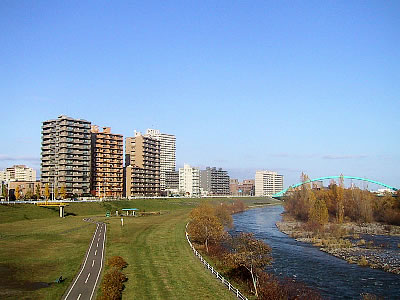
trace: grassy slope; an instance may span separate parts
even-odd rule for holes
[[[125,283],[126,287],[123,293],[123,299],[232,299],[232,295],[208,273],[193,254],[188,245],[184,235],[189,209],[180,209],[164,215],[138,218],[125,218],[124,226],[121,227],[120,218],[113,218],[109,219],[107,247],[107,256],[120,255],[130,264],[124,271],[129,280]]]

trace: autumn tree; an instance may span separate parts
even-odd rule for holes
[[[41,190],[39,182],[36,186],[35,195],[36,195],[36,199],[37,199],[39,200],[41,196]]]
[[[8,195],[7,194],[7,189],[5,184],[2,184],[2,197],[4,197],[6,199]]]
[[[315,197],[311,190],[312,195],[311,198],[313,198],[312,202],[313,202],[311,206],[310,205],[309,216],[309,222],[316,224],[322,225],[326,224],[329,220],[329,216],[327,207],[325,202],[324,199],[320,198],[315,198]]]
[[[50,196],[49,184],[47,182],[45,185],[44,197],[45,195],[46,200],[48,200]]]
[[[215,208],[215,214],[220,221],[221,221],[222,225],[227,226],[225,227],[231,228],[233,225],[233,220],[229,206],[225,203],[220,203],[220,205],[217,205]]]
[[[59,195],[59,190],[57,186],[54,190],[54,198],[57,199],[58,199]]]
[[[26,200],[32,199],[34,194],[33,193],[31,189],[29,189],[26,193],[24,199],[25,197],[25,201]]]
[[[15,198],[17,200],[19,200],[21,196],[20,189],[19,185],[18,184],[15,190],[15,194],[14,192]]]
[[[215,243],[221,240],[225,234],[222,222],[220,220],[215,214],[215,209],[210,204],[206,203],[202,203],[201,205],[191,211],[190,216],[190,221],[188,227],[188,232],[191,238],[194,241],[204,244],[207,252],[209,251],[208,247],[209,243]]]
[[[67,195],[65,186],[63,186],[65,185],[61,186],[60,192],[61,196],[62,199],[66,199]]]
[[[258,271],[263,269],[272,262],[271,254],[271,248],[261,240],[257,240],[252,233],[242,233],[236,237],[232,238],[232,250],[228,257],[229,261],[233,263],[234,266],[239,267],[244,267],[250,273],[256,297],[258,297],[257,284],[258,286]]]

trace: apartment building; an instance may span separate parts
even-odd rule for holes
[[[196,197],[200,196],[200,172],[199,168],[193,167],[185,163],[183,168],[179,168],[179,191],[182,195]]]
[[[176,139],[175,135],[168,134],[164,133],[160,133],[160,131],[156,129],[147,129],[146,134],[145,135],[158,140],[160,144],[160,187],[162,192],[167,190],[166,177],[167,172],[174,172],[176,169]]]
[[[208,167],[204,170],[200,170],[200,185],[203,191],[210,195],[230,195],[230,181],[227,171],[221,169],[222,168]]]
[[[0,181],[36,181],[36,171],[32,168],[30,168],[25,165],[15,165],[13,166],[5,169],[4,171],[0,171]]]
[[[160,195],[160,141],[147,135],[143,135],[139,132],[135,132],[135,137],[126,137],[125,150],[125,163],[126,167],[125,184],[126,197],[139,196],[155,196]]]
[[[236,196],[238,195],[238,191],[239,181],[238,179],[232,179],[231,177],[230,182],[230,195]]]
[[[179,192],[179,171],[167,171],[165,174],[165,190],[173,192]]]
[[[119,134],[113,134],[110,127],[103,127],[102,132],[97,125],[91,125],[91,132],[91,193],[97,197],[122,197],[123,193],[123,136]]]
[[[270,196],[283,190],[283,175],[278,175],[278,173],[277,172],[269,171],[263,170],[265,171],[256,171],[255,178],[255,196]]]
[[[91,138],[90,134],[91,126],[91,122],[80,119],[75,119],[61,114],[57,119],[44,121],[42,124],[41,173],[41,180],[42,184],[60,188],[64,186],[68,195],[89,195],[90,191],[91,143]]]

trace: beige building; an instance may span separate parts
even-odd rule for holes
[[[41,184],[39,180],[37,181],[14,181],[10,182],[10,184],[9,189],[10,189],[9,193],[11,197],[11,198],[15,198],[15,192],[18,186],[20,195],[20,199],[24,198],[27,194],[31,193],[31,195],[35,195],[38,187],[41,195],[42,197],[44,193],[44,191]],[[19,200],[17,199],[10,199],[13,200]]]
[[[256,171],[255,178],[255,196],[270,196],[283,190],[283,175],[279,175],[277,172],[269,171]]]
[[[156,196],[160,195],[160,141],[147,135],[145,136],[139,132],[135,132],[135,137],[127,137],[125,145],[125,163],[126,167],[125,186],[126,197],[139,196]]]
[[[195,167],[191,167],[190,165],[186,164],[185,163],[183,168],[179,168],[179,192],[183,195],[192,197],[196,197],[201,196],[200,189],[200,172],[199,168]]]
[[[7,168],[3,171],[0,171],[0,181],[5,181],[3,182],[10,181],[36,181],[36,171],[32,168],[30,168],[25,165],[14,165],[14,166]]]
[[[103,127],[103,131],[100,131],[98,126],[92,124],[91,129],[91,156],[92,160],[91,165],[91,194],[100,197],[122,197],[123,193],[123,136],[119,134],[111,134],[111,127]]]
[[[44,121],[42,127],[41,177],[41,181],[43,185],[48,184],[51,190],[53,186],[58,188],[65,187],[68,195],[90,195],[90,178],[91,156],[91,139],[90,135],[91,123],[85,120],[71,118],[61,114],[57,119]]]
[[[172,174],[169,172],[175,172],[176,166],[176,139],[175,135],[160,133],[160,131],[155,129],[147,129],[146,136],[148,136],[157,139],[160,143],[160,185],[161,191],[169,190],[168,189],[166,181],[167,173]]]

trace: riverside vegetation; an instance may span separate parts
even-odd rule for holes
[[[397,239],[400,235],[400,192],[394,197],[389,192],[381,198],[367,191],[356,188],[345,189],[342,177],[338,184],[332,180],[327,190],[313,190],[308,183],[302,185],[300,189],[289,191],[285,199],[283,221],[276,224],[281,231],[300,241],[311,243],[322,250],[335,256],[346,260],[350,263],[355,263],[362,266],[381,269],[393,273],[400,274],[400,244],[395,247],[376,242],[377,236],[385,235]],[[306,183],[309,179],[306,174],[302,174],[302,181]]]
[[[226,278],[236,285],[248,298],[267,299],[321,299],[321,297],[317,292],[303,284],[290,279],[278,278],[266,272],[265,268],[270,264],[272,260],[270,247],[262,241],[255,238],[253,234],[249,233],[242,233],[237,236],[232,236],[225,230],[232,226],[232,214],[240,212],[246,209],[245,205],[240,201],[236,201],[231,204],[223,203],[212,205],[209,203],[203,203],[199,206],[193,209],[190,214],[190,221],[187,228],[190,239],[198,251]]]

